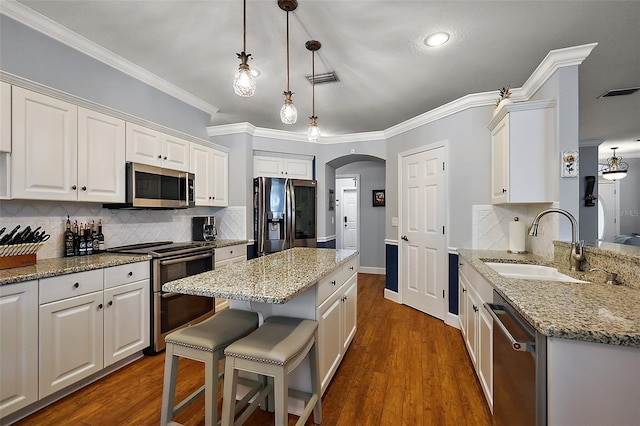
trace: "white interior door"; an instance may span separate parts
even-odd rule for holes
[[[612,242],[615,236],[619,234],[620,226],[618,218],[619,214],[619,183],[616,181],[609,181],[601,179],[598,185],[598,239],[605,241]]]
[[[401,157],[401,197],[400,206],[401,210],[400,273],[402,297],[403,303],[437,318],[444,319],[446,313],[447,263],[445,228],[445,173],[443,169],[445,152],[444,146],[437,148]]]
[[[356,250],[358,249],[358,192],[356,188],[350,188],[342,190],[342,226],[343,230],[342,235],[342,248]]]

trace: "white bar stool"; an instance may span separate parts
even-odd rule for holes
[[[172,421],[174,416],[204,392],[205,402],[205,425],[210,426],[217,424],[218,400],[218,381],[225,376],[218,371],[219,360],[224,360],[224,350],[228,345],[258,329],[258,314],[254,312],[232,309],[226,309],[196,325],[178,330],[165,337],[166,347],[161,419],[161,425],[178,424]],[[205,363],[205,385],[174,407],[176,383],[179,357],[187,358]],[[249,394],[252,396],[265,387],[261,384],[257,384]],[[243,403],[251,397],[244,399]]]
[[[275,425],[286,426],[288,421],[287,396],[289,392],[286,375],[298,366],[308,353],[310,358],[311,386],[311,394],[290,390],[298,396],[304,394],[308,401],[296,425],[303,426],[313,411],[315,424],[320,424],[322,420],[320,383],[318,361],[317,334],[318,322],[311,320],[277,316],[268,318],[257,330],[228,346],[225,350],[225,375],[221,426],[241,425],[255,409],[268,393],[273,392],[275,401]],[[235,422],[234,417],[236,411],[236,396],[239,370],[273,378],[273,383],[266,386]]]

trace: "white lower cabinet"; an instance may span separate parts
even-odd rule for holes
[[[214,269],[219,269],[227,267],[236,263],[247,261],[247,249],[246,244],[239,244],[235,245],[217,248],[214,251],[215,264]],[[215,312],[217,312],[228,307],[229,307],[229,299],[215,298]]]
[[[459,273],[459,318],[461,330],[467,350],[490,408],[493,412],[493,335],[492,320],[484,306],[484,302],[491,302],[493,289],[490,284],[469,265],[466,261],[461,259]]]
[[[0,351],[0,419],[38,400],[38,284],[37,280],[14,284],[0,286]]]
[[[357,327],[357,265],[358,259],[356,258],[330,276],[320,281],[317,287],[318,302],[317,313],[317,319],[319,323],[318,332],[318,339],[320,351],[319,364],[321,386],[323,394],[326,389],[343,358],[355,334]],[[328,293],[326,300],[322,297]]]

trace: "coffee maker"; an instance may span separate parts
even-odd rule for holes
[[[192,241],[214,241],[217,237],[217,233],[216,218],[213,216],[193,216],[192,219]]]

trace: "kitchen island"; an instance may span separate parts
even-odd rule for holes
[[[359,260],[359,251],[309,248],[294,248],[243,262],[222,269],[211,271],[169,282],[163,285],[163,291],[230,299],[231,308],[247,310],[258,312],[262,320],[273,315],[289,316],[316,320],[319,324],[318,332],[319,363],[322,392],[327,388],[354,336],[357,328],[357,275]],[[308,362],[306,358],[297,370],[289,375],[290,387],[304,391],[310,391]],[[290,398],[289,411],[298,415],[303,410],[303,401]]]

